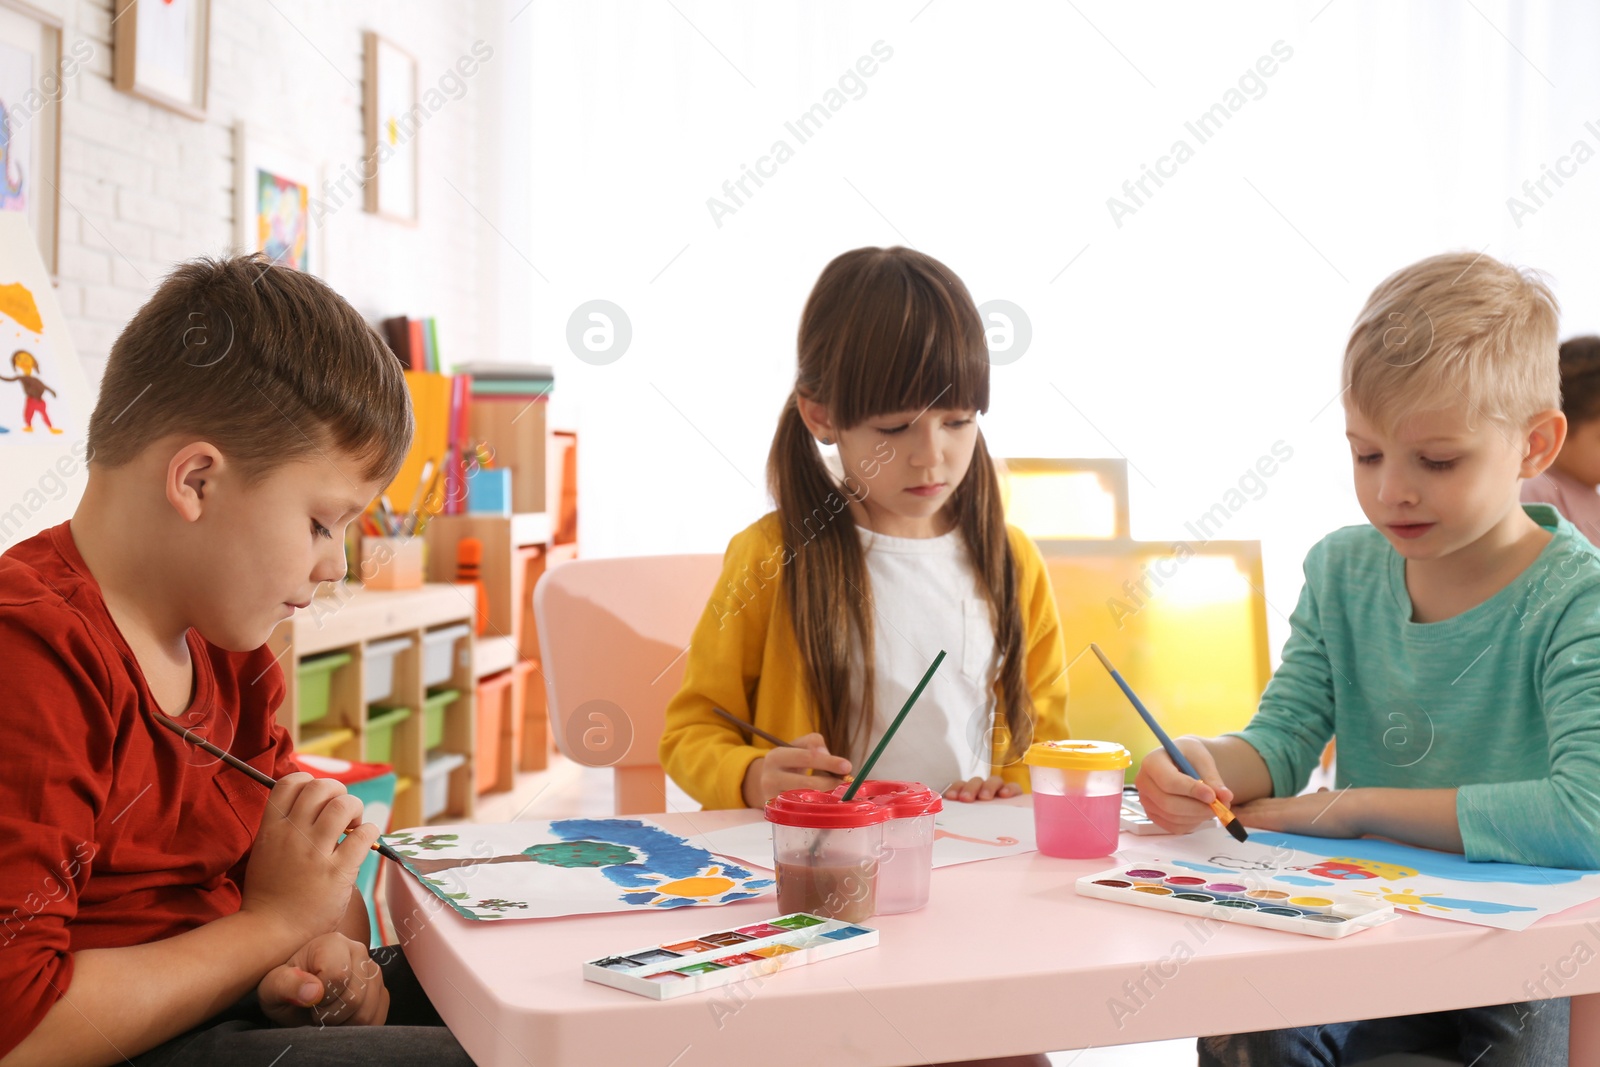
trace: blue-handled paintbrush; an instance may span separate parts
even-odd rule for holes
[[[1160,742],[1162,746],[1179,770],[1198,781],[1201,776],[1136,695],[1096,643],[1091,643],[1090,647]],[[1246,842],[1248,835],[1239,820],[1220,800],[1214,799],[1209,805],[1230,834],[1241,842]]]

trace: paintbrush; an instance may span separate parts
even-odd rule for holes
[[[1139,699],[1096,643],[1091,643],[1090,647],[1157,738],[1178,769],[1196,780],[1201,780],[1198,772]],[[1249,836],[1236,816],[1219,800],[1215,799],[1209,804],[1217,817],[1233,837],[1242,843]]]
[[[748,733],[766,740],[777,747],[798,747],[792,742],[783,740],[777,736],[737,717],[720,708],[712,707],[713,712]]]
[[[842,801],[851,801],[863,782],[867,780],[873,767],[940,665],[946,654],[945,650],[940,650],[912,693],[842,797]]]
[[[224,761],[228,765],[270,789],[278,783],[272,777],[198,736],[158,711],[154,717],[163,725],[176,732],[185,739]],[[369,847],[384,857],[403,865],[405,859],[389,845],[380,840]]]

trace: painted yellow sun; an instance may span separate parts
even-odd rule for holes
[[[1442,895],[1437,893],[1425,894],[1403,886],[1398,888],[1381,885],[1377,891],[1357,889],[1352,891],[1357,894],[1376,897],[1399,907],[1408,908],[1414,912],[1419,912],[1424,908],[1445,912],[1451,911],[1452,909],[1431,903],[1427,898]]]
[[[659,881],[653,888],[661,895],[647,903],[659,904],[672,899],[688,899],[703,903],[712,902],[729,892],[743,887],[742,883],[725,875],[721,866],[711,866],[698,875],[680,879]],[[665,879],[666,875],[650,874],[651,879]]]

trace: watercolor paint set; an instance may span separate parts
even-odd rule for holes
[[[767,975],[782,969],[816,962],[879,945],[879,931],[857,924],[804,913],[793,913],[760,923],[723,930],[675,942],[669,942],[583,964],[584,979],[657,999],[666,999]]]
[[[1136,788],[1132,786],[1126,786],[1122,794],[1120,814],[1120,828],[1122,832],[1138,835],[1164,835],[1169,833],[1149,818],[1144,810]]]
[[[1327,938],[1340,938],[1397,919],[1393,905],[1373,897],[1314,888],[1299,892],[1243,871],[1208,875],[1174,863],[1140,861],[1079,878],[1076,883],[1077,893],[1125,904]]]

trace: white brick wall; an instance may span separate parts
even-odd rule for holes
[[[320,158],[327,182],[359,169],[363,148],[361,104],[363,30],[374,29],[415,55],[420,93],[433,86],[480,39],[495,51],[459,95],[427,120],[420,133],[420,223],[412,228],[365,213],[358,192],[325,219],[323,276],[372,322],[394,314],[435,315],[446,360],[516,357],[493,347],[506,306],[518,307],[520,280],[499,269],[501,239],[483,217],[526,249],[525,229],[506,219],[528,219],[526,207],[500,201],[527,188],[479,180],[531,156],[525,139],[503,136],[506,114],[523,114],[532,101],[499,98],[521,83],[506,60],[527,47],[508,35],[529,32],[532,19],[511,20],[517,0],[350,0],[212,0],[208,118],[193,121],[111,88],[111,0],[52,0],[65,22],[64,52],[81,39],[94,50],[63,95],[59,299],[89,379],[97,382],[115,336],[177,260],[226,253],[234,246],[234,126],[238,121]]]

